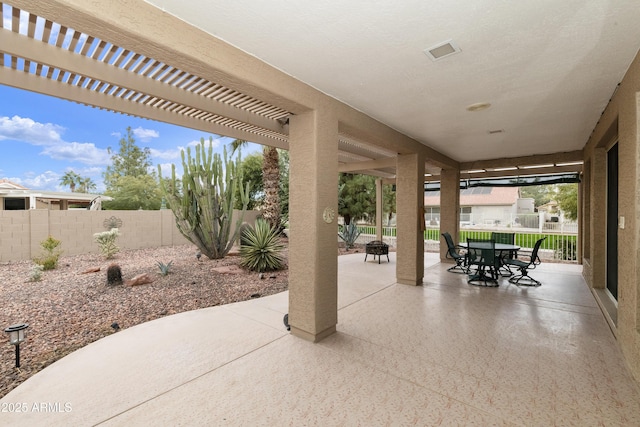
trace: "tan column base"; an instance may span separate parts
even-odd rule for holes
[[[291,327],[290,332],[295,336],[306,340],[315,343],[320,341],[331,335],[336,332],[336,326],[333,326],[319,333],[315,334],[310,333],[292,326]]]

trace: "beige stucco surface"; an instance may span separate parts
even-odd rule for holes
[[[590,223],[585,224],[590,241],[584,255],[588,260],[584,275],[589,285],[594,288],[606,288],[606,270],[606,152],[617,140],[619,153],[619,182],[618,215],[625,218],[623,228],[618,227],[618,295],[617,320],[615,330],[619,344],[636,379],[640,379],[640,264],[638,260],[640,256],[640,196],[638,192],[638,182],[640,178],[640,137],[638,92],[640,91],[640,57],[636,57],[607,108],[601,118],[584,150],[586,163],[590,165],[589,191]]]

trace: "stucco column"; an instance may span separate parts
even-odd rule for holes
[[[397,220],[397,245],[396,278],[398,283],[412,285],[421,285],[424,274],[424,235],[423,231],[424,221],[424,156],[419,154],[398,155],[397,162],[396,192]]]
[[[338,147],[338,121],[331,110],[316,110],[290,117],[290,191],[289,290],[289,322],[292,334],[311,341],[316,342],[335,332],[337,321],[337,237],[338,173],[337,169]]]
[[[383,227],[384,206],[383,199],[383,185],[381,179],[375,179],[376,187],[376,240],[383,240],[382,226]]]
[[[455,243],[459,243],[460,203],[460,174],[459,169],[442,169],[440,183],[441,187],[440,192],[440,233],[449,232]],[[442,262],[451,262],[451,260],[446,258],[447,246],[443,238],[440,238],[440,258]]]

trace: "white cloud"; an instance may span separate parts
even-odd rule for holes
[[[40,154],[48,156],[54,159],[61,160],[75,161],[91,165],[101,165],[109,163],[110,157],[106,150],[98,148],[92,143],[67,142],[63,140],[61,136],[65,129],[64,127],[50,123],[40,123],[28,118],[24,118],[17,116],[10,117],[0,117],[0,141],[5,140],[14,140],[24,142],[36,146],[44,147]]]
[[[52,171],[47,171],[37,175],[31,175],[27,174],[27,177],[23,180],[16,178],[15,180],[10,178],[10,180],[28,188],[41,189],[45,189],[56,188],[59,183],[60,175]]]
[[[179,147],[175,149],[161,150],[150,148],[150,153],[152,157],[164,160],[177,160],[181,159],[181,148]]]
[[[132,130],[134,136],[142,141],[147,142],[153,138],[158,138],[159,136],[159,132],[155,130],[151,129],[145,129],[141,127],[139,127]]]
[[[96,147],[93,143],[83,143],[71,142],[48,146],[44,148],[40,154],[45,155],[57,160],[75,161],[91,165],[101,165],[108,164],[110,160],[110,156],[107,151]]]

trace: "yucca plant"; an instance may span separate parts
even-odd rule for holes
[[[345,242],[345,248],[348,250],[355,245],[356,240],[360,236],[361,232],[357,227],[354,222],[351,222],[347,225],[340,226],[340,230],[338,234],[341,239]]]
[[[253,271],[261,272],[279,270],[284,267],[284,259],[281,253],[285,247],[281,242],[279,237],[277,228],[272,228],[266,220],[262,219],[258,219],[254,227],[247,227],[244,231],[242,238],[243,243],[240,249],[241,265]]]

